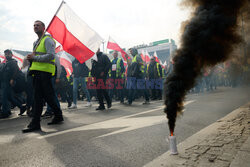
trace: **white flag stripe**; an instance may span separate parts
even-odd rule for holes
[[[91,51],[96,52],[97,50],[100,46],[103,40],[100,36],[83,21],[71,10],[67,4],[63,4],[61,8],[56,16],[64,23],[68,31],[74,35],[81,43],[88,47]]]
[[[62,51],[62,53],[58,55],[60,58],[63,58],[70,62],[72,62],[68,56],[66,55],[65,51]]]

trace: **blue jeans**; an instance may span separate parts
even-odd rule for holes
[[[80,82],[81,84],[81,88],[84,92],[87,98],[88,102],[90,102],[91,101],[89,92],[87,88],[86,83],[85,77],[79,77],[77,78],[73,78],[73,103],[76,104],[77,104],[78,90],[78,86]]]

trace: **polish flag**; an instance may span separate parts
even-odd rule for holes
[[[145,55],[146,63],[150,63],[151,56],[149,54],[147,50],[146,49]]]
[[[167,64],[166,59],[165,62],[163,64],[164,68]]]
[[[64,51],[62,46],[60,45],[55,49],[55,53],[57,53],[63,51]]]
[[[159,60],[159,64],[162,65],[163,65],[163,64],[161,60]]]
[[[155,50],[153,57],[154,55],[156,62],[160,63],[159,62],[159,59]]]
[[[20,69],[21,69],[21,68],[23,64],[24,56],[23,55],[16,53],[18,52],[12,51],[13,57],[12,55],[13,59],[15,59],[16,60]]]
[[[144,62],[146,62],[146,59],[144,50],[141,50],[141,57]]]
[[[109,38],[109,42],[108,40],[107,48],[113,50],[120,52],[122,56],[124,62],[126,59],[125,54],[127,53],[113,40],[110,36]],[[129,57],[128,57],[129,59],[131,58]]]
[[[103,40],[100,36],[83,21],[71,10],[67,4],[63,1],[60,6],[57,12],[50,23],[46,31],[51,34],[54,39],[55,39],[63,46],[64,50],[79,60],[80,64],[86,61],[92,57],[96,53],[100,46]]]
[[[60,62],[61,65],[64,66],[65,69],[67,73],[67,77],[71,75],[73,71],[72,66],[72,62],[68,56],[67,56],[65,51],[62,51],[57,54],[59,58]]]
[[[1,53],[0,55],[0,59],[1,63],[5,63],[6,61],[5,55],[4,57]]]

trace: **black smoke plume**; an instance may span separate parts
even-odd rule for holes
[[[164,111],[167,115],[169,127],[171,132],[174,131],[177,113],[182,112],[183,106],[183,102],[187,93],[195,84],[195,79],[200,75],[203,68],[207,67],[211,67],[228,59],[235,46],[239,45],[243,41],[241,35],[239,32],[239,19],[242,7],[250,3],[250,0],[183,0],[184,4],[188,5],[194,8],[194,12],[192,17],[185,26],[181,39],[181,47],[177,51],[173,59],[174,64],[172,73],[167,78],[164,84],[165,90],[165,107]]]

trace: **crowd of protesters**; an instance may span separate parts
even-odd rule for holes
[[[118,100],[121,104],[130,105],[137,99],[143,99],[143,105],[147,105],[153,100],[162,100],[163,82],[171,73],[173,69],[174,63],[170,61],[166,66],[162,65],[156,57],[152,56],[149,63],[145,63],[136,48],[130,48],[128,52],[124,55],[119,57],[120,52],[114,51],[111,58],[98,50],[96,53],[97,59],[92,61],[92,68],[90,69],[85,62],[81,63],[75,58],[72,64],[72,74],[68,76],[66,70],[55,53],[55,42],[51,36],[44,34],[45,26],[43,22],[39,21],[35,21],[34,26],[34,32],[38,35],[38,39],[34,43],[33,48],[33,53],[27,55],[22,67],[19,68],[16,60],[12,58],[12,51],[8,49],[4,51],[5,61],[0,63],[0,119],[7,118],[11,115],[11,110],[17,106],[20,110],[19,114],[21,117],[26,111],[28,116],[32,117],[32,121],[27,128],[22,131],[25,133],[40,130],[40,117],[54,117],[49,125],[61,123],[63,119],[60,102],[68,102],[68,109],[77,109],[77,101],[86,99],[86,107],[92,107],[93,96],[100,103],[96,110],[104,110],[112,107],[112,101]],[[248,83],[250,74],[249,64],[244,66],[240,66],[234,63],[228,63],[209,68],[204,69],[197,80],[195,86],[189,93],[201,93],[207,91],[213,91],[219,86],[228,86],[235,87],[244,83]],[[46,110],[42,116],[44,105],[47,105]]]
[[[114,51],[112,55],[113,59],[109,59],[106,55],[99,51],[97,54],[98,61],[92,60],[92,70],[85,63],[81,63],[76,59],[72,62],[73,73],[68,77],[64,66],[60,65],[60,63],[57,59],[56,72],[57,73],[52,79],[52,86],[54,87],[57,106],[60,108],[60,102],[68,102],[68,109],[77,109],[77,101],[82,100],[86,98],[86,107],[92,107],[92,99],[98,99],[99,105],[95,110],[105,110],[104,99],[109,109],[112,105],[112,101],[118,101],[122,104],[132,105],[132,102],[137,99],[143,98],[144,100],[143,104],[149,104],[151,100],[162,100],[163,81],[171,73],[173,66],[171,62],[165,67],[156,61],[155,57],[151,57],[150,63],[146,64],[142,59],[135,48],[131,48],[129,51],[130,56],[126,55],[127,66],[124,65],[124,60],[118,56],[120,52]],[[0,63],[0,76],[1,80],[0,99],[0,118],[8,118],[11,114],[11,109],[18,107],[20,111],[19,115],[24,114],[26,110],[28,115],[32,117],[32,109],[34,106],[34,99],[32,81],[32,76],[28,74],[27,69],[20,70],[15,59],[13,59],[11,50],[6,49],[4,53],[6,58],[5,62]],[[235,87],[243,82],[242,80],[246,79],[249,73],[249,67],[246,67],[245,72],[240,76],[232,78],[231,73],[233,66],[223,64],[210,68],[205,69],[197,80],[196,85],[189,93],[200,93],[212,91],[221,86]],[[42,117],[52,117],[54,113],[50,106],[47,105],[46,110]]]
[[[118,100],[121,104],[130,105],[137,99],[144,99],[142,105],[148,105],[153,100],[162,100],[163,82],[172,73],[174,62],[169,61],[168,65],[162,65],[156,57],[152,56],[149,63],[145,63],[136,48],[130,48],[128,53],[119,58],[118,52],[114,51],[111,59],[99,49],[96,53],[96,59],[92,59],[92,68],[90,69],[84,62],[80,62],[75,58],[72,64],[72,74],[68,77],[66,70],[55,53],[55,40],[49,35],[45,34],[45,24],[38,20],[34,22],[34,31],[39,38],[33,43],[33,52],[27,55],[23,61],[23,65],[20,70],[16,60],[12,58],[13,56],[12,51],[8,49],[4,51],[5,61],[0,63],[0,119],[8,118],[11,114],[13,108],[18,107],[20,111],[18,115],[22,116],[26,111],[28,116],[32,117],[31,121],[26,128],[21,131],[25,133],[41,130],[40,122],[41,117],[53,117],[52,121],[47,124],[50,125],[59,124],[64,121],[60,103],[67,101],[69,110],[77,109],[77,101],[86,99],[86,107],[91,107],[93,97],[98,100],[99,105],[95,110],[104,110],[112,107],[112,101]],[[240,66],[232,63],[231,65],[219,65],[215,67],[203,69],[200,76],[197,80],[196,85],[190,92],[199,93],[206,91],[213,91],[219,86],[230,86],[235,87],[240,84],[244,83],[248,83],[250,74],[249,65],[241,66],[242,71],[234,72],[240,69]],[[46,110],[42,116],[44,106],[46,106]]]

